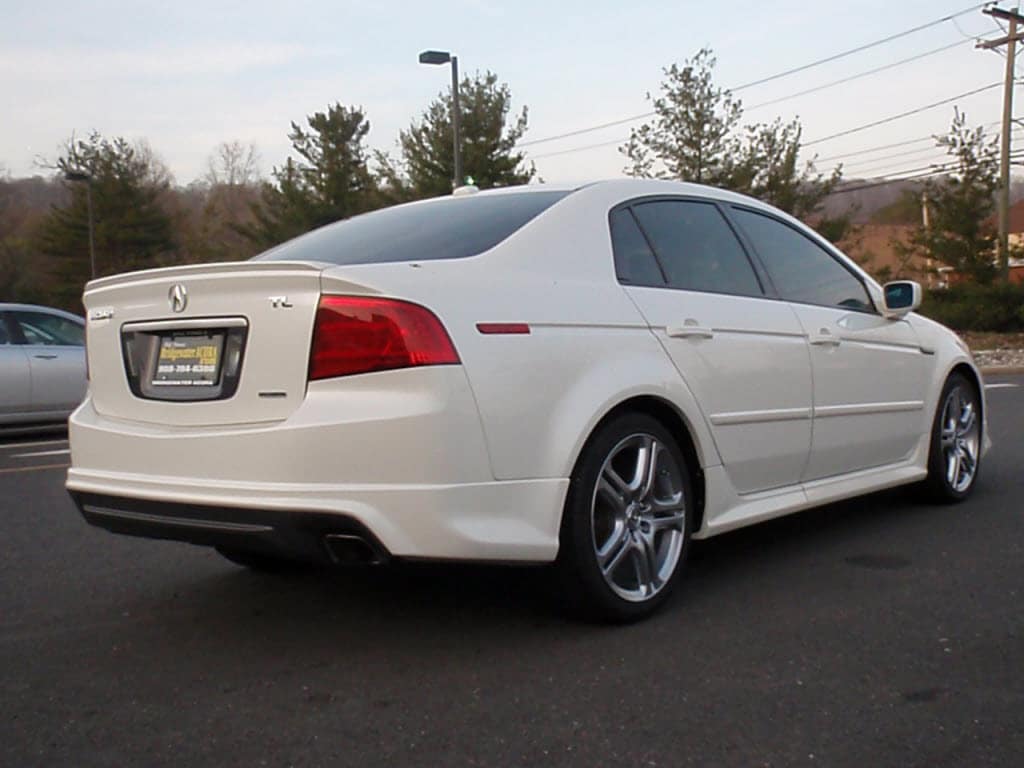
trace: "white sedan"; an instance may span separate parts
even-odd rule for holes
[[[589,613],[624,621],[648,614],[667,598],[686,558],[689,541],[840,499],[911,482],[941,501],[960,501],[972,491],[988,441],[982,381],[967,349],[952,332],[914,313],[922,289],[909,281],[880,286],[834,247],[796,220],[750,198],[711,188],[675,182],[620,180],[569,189],[538,186],[462,194],[389,208],[329,225],[244,262],[161,269],[94,280],[86,289],[91,392],[70,421],[72,461],[66,484],[87,521],[116,532],[212,545],[232,561],[263,568],[291,559],[376,562],[392,558],[555,563],[567,595]]]

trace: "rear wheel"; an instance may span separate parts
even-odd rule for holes
[[[961,373],[953,373],[947,380],[941,395],[933,424],[928,468],[929,473],[925,483],[931,495],[941,501],[956,502],[967,498],[973,489],[980,469],[982,436],[980,398],[974,384]]]
[[[692,498],[688,468],[684,456],[671,434],[656,420],[644,414],[622,414],[600,428],[590,439],[572,477],[563,520],[558,564],[567,601],[589,616],[614,621],[631,621],[649,615],[667,599],[684,562],[689,542]]]

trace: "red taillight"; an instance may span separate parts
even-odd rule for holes
[[[366,297],[338,296],[322,296],[316,313],[309,367],[309,379],[313,380],[376,371],[428,365],[456,364],[460,361],[449,336],[438,318],[430,311],[422,306],[398,300]]]

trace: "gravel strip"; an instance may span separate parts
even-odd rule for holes
[[[997,349],[995,350],[977,350],[973,351],[973,356],[977,365],[984,368],[1019,368],[1024,367],[1024,349]]]

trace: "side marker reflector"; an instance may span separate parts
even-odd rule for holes
[[[508,335],[510,334],[515,335],[530,334],[530,326],[526,323],[477,323],[476,327],[479,333],[487,335],[501,334]]]

